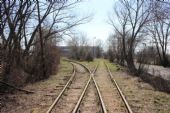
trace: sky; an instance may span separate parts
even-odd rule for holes
[[[107,23],[108,19],[108,15],[112,12],[114,12],[113,8],[115,0],[83,0],[83,2],[82,2],[76,6],[75,11],[76,14],[82,16],[82,15],[84,16],[89,15],[93,15],[91,21],[85,24],[80,25],[75,28],[76,31],[82,32],[86,34],[88,38],[94,40],[94,41],[100,39],[104,42],[106,41],[110,33],[111,35],[113,27]]]

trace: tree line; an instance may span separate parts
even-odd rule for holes
[[[3,53],[1,61],[3,65],[3,81],[11,82],[11,80],[17,82],[16,78],[17,79],[23,81],[32,81],[32,82],[44,79],[49,77],[49,75],[56,73],[59,62],[59,55],[58,50],[56,46],[58,42],[63,36],[67,35],[70,29],[74,27],[87,21],[89,17],[78,17],[72,13],[71,14],[71,9],[81,1],[73,0],[45,0],[47,1],[41,0],[2,0],[0,4],[0,32],[2,40],[1,46]]]
[[[74,34],[67,42],[67,44],[70,49],[70,55],[69,57],[76,60],[87,61],[93,61],[95,57],[96,58],[101,58],[103,56],[103,52],[102,43],[100,39],[96,40],[95,40],[92,38],[88,38],[86,34],[84,33],[77,33],[79,34]],[[92,44],[89,43],[91,42]]]
[[[170,65],[170,61],[168,53],[168,48],[170,45],[169,43],[170,39],[170,17],[169,19],[170,11],[170,2],[168,1],[147,0],[120,0],[115,3],[114,12],[113,14],[109,16],[109,24],[113,26],[114,30],[114,32],[109,38],[109,48],[108,53],[110,57],[111,62],[112,61],[116,60],[119,64],[123,65],[127,65],[129,71],[137,75],[138,71],[138,70],[135,65],[135,61],[140,61],[140,63],[148,63],[150,62],[146,59],[156,59],[157,64],[159,64],[165,67],[169,67]],[[115,21],[115,18],[117,18],[117,21]]]

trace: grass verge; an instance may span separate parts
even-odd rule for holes
[[[152,86],[148,84],[143,82],[139,77],[131,76],[124,71],[115,71],[117,70],[116,67],[118,67],[114,64],[107,62],[108,65],[113,75],[115,80],[116,80],[126,97],[134,113],[170,113],[170,95],[166,93],[158,91],[155,90]]]
[[[64,59],[61,59],[59,67],[58,73],[59,74],[50,76],[48,79],[40,81],[36,83],[32,84],[28,84],[25,88],[26,89],[36,92],[36,93],[28,95],[29,94],[25,94],[18,92],[17,92],[13,94],[5,95],[4,98],[4,106],[1,110],[1,113],[45,113],[54,100],[62,89],[70,77],[72,72],[72,65],[68,62],[62,60]]]

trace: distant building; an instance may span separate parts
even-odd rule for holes
[[[66,57],[71,57],[71,47],[69,46],[58,46],[60,53],[61,56]]]
[[[70,46],[58,46],[60,53],[61,56],[66,57],[71,57],[73,54],[72,47]],[[84,47],[80,46],[76,48],[86,48],[88,51],[86,52],[89,52],[90,51],[93,56],[95,57],[96,56],[96,52],[97,48],[96,46],[92,47],[94,46],[82,46]]]

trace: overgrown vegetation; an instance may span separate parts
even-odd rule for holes
[[[60,90],[63,85],[67,83],[68,79],[71,77],[73,70],[73,69],[72,65],[68,62],[63,60],[63,58],[60,59],[60,64],[58,68],[58,72],[57,75],[51,76],[47,79],[49,80],[44,80],[37,82],[33,84],[28,84],[23,88],[31,91],[35,91],[37,93],[29,94],[19,93],[19,92],[6,95],[1,95],[1,113],[40,113],[45,113],[51,104],[53,104],[49,100],[53,99],[53,95],[52,97],[51,94],[57,95],[59,94],[61,90]],[[43,105],[39,106],[40,103],[44,103]],[[26,106],[26,107],[24,110],[23,107]],[[55,88],[56,90],[53,89]],[[48,95],[50,96],[47,96]]]
[[[169,92],[169,88],[168,81],[163,78],[154,76],[146,73],[147,71],[145,64],[152,64],[161,65],[165,67],[170,67],[170,62],[168,56],[168,51],[170,35],[170,21],[169,17],[170,1],[165,1],[147,0],[149,1],[141,0],[120,0],[115,3],[114,15],[109,15],[109,24],[113,26],[114,33],[109,36],[108,43],[109,47],[108,52],[108,56],[110,61],[119,63],[120,65],[124,65],[128,67],[129,72],[135,75],[139,76],[145,81],[151,84],[156,88],[156,86],[159,90],[163,90]],[[116,16],[118,21],[115,21],[115,14]]]
[[[142,81],[141,78],[137,77],[131,76],[125,72],[119,71],[115,71],[116,65],[108,62],[108,65],[111,70],[111,71],[114,76],[114,78],[117,82],[124,94],[125,94],[126,98],[130,105],[134,113],[135,112],[139,113],[146,112],[154,113],[158,112],[167,113],[170,111],[170,108],[168,107],[170,104],[170,99],[169,101],[170,96],[168,93],[164,93],[164,92],[157,91],[159,86],[158,85],[158,81],[157,84],[155,80],[152,80],[152,82],[155,82],[155,86],[156,90],[150,85],[149,84]],[[149,75],[144,75],[147,76]]]
[[[160,65],[161,65],[158,54],[157,55],[157,51],[155,47],[153,46],[147,46],[149,47],[144,47],[141,51],[137,52],[136,56],[137,62],[145,64]]]
[[[169,12],[168,10],[170,6],[169,2],[158,1],[148,0],[150,1],[138,0],[121,0],[117,2],[116,1],[115,10],[114,8],[118,21],[119,22],[115,22],[114,16],[109,16],[109,23],[113,26],[114,30],[114,34],[109,36],[109,48],[108,52],[110,61],[116,61],[120,64],[123,65],[127,65],[128,68],[131,73],[138,74],[138,70],[136,69],[135,62],[136,60],[142,63],[159,64],[165,67],[169,66],[169,62],[167,50],[169,37],[169,30],[170,26],[169,21]],[[147,46],[148,42],[148,41],[145,40],[150,40],[153,46],[153,47]],[[143,51],[142,48],[138,46],[142,44],[143,44],[145,45]],[[136,48],[140,48],[140,52],[137,53]],[[149,59],[153,59],[150,62]]]
[[[102,57],[103,51],[102,49],[100,40],[97,41],[97,45],[95,47],[93,43],[93,46],[90,46],[90,44],[89,40],[85,34],[81,33],[77,35],[75,35],[67,42],[68,47],[70,47],[70,58],[77,60],[86,61],[94,61],[92,60],[96,57],[98,58]]]
[[[46,1],[48,0],[26,0],[22,1],[18,0],[6,1],[8,0],[2,0],[0,4],[0,20],[1,24],[0,33],[2,40],[1,46],[3,53],[2,61],[3,65],[3,76],[2,80],[6,82],[14,83],[16,85],[22,85],[26,82],[33,82],[48,78],[51,74],[55,74],[57,72],[57,68],[59,63],[59,54],[57,46],[57,42],[62,38],[64,34],[70,30],[73,27],[82,23],[86,21],[87,17],[78,18],[69,12],[79,1],[63,0],[57,1],[59,0]]]

